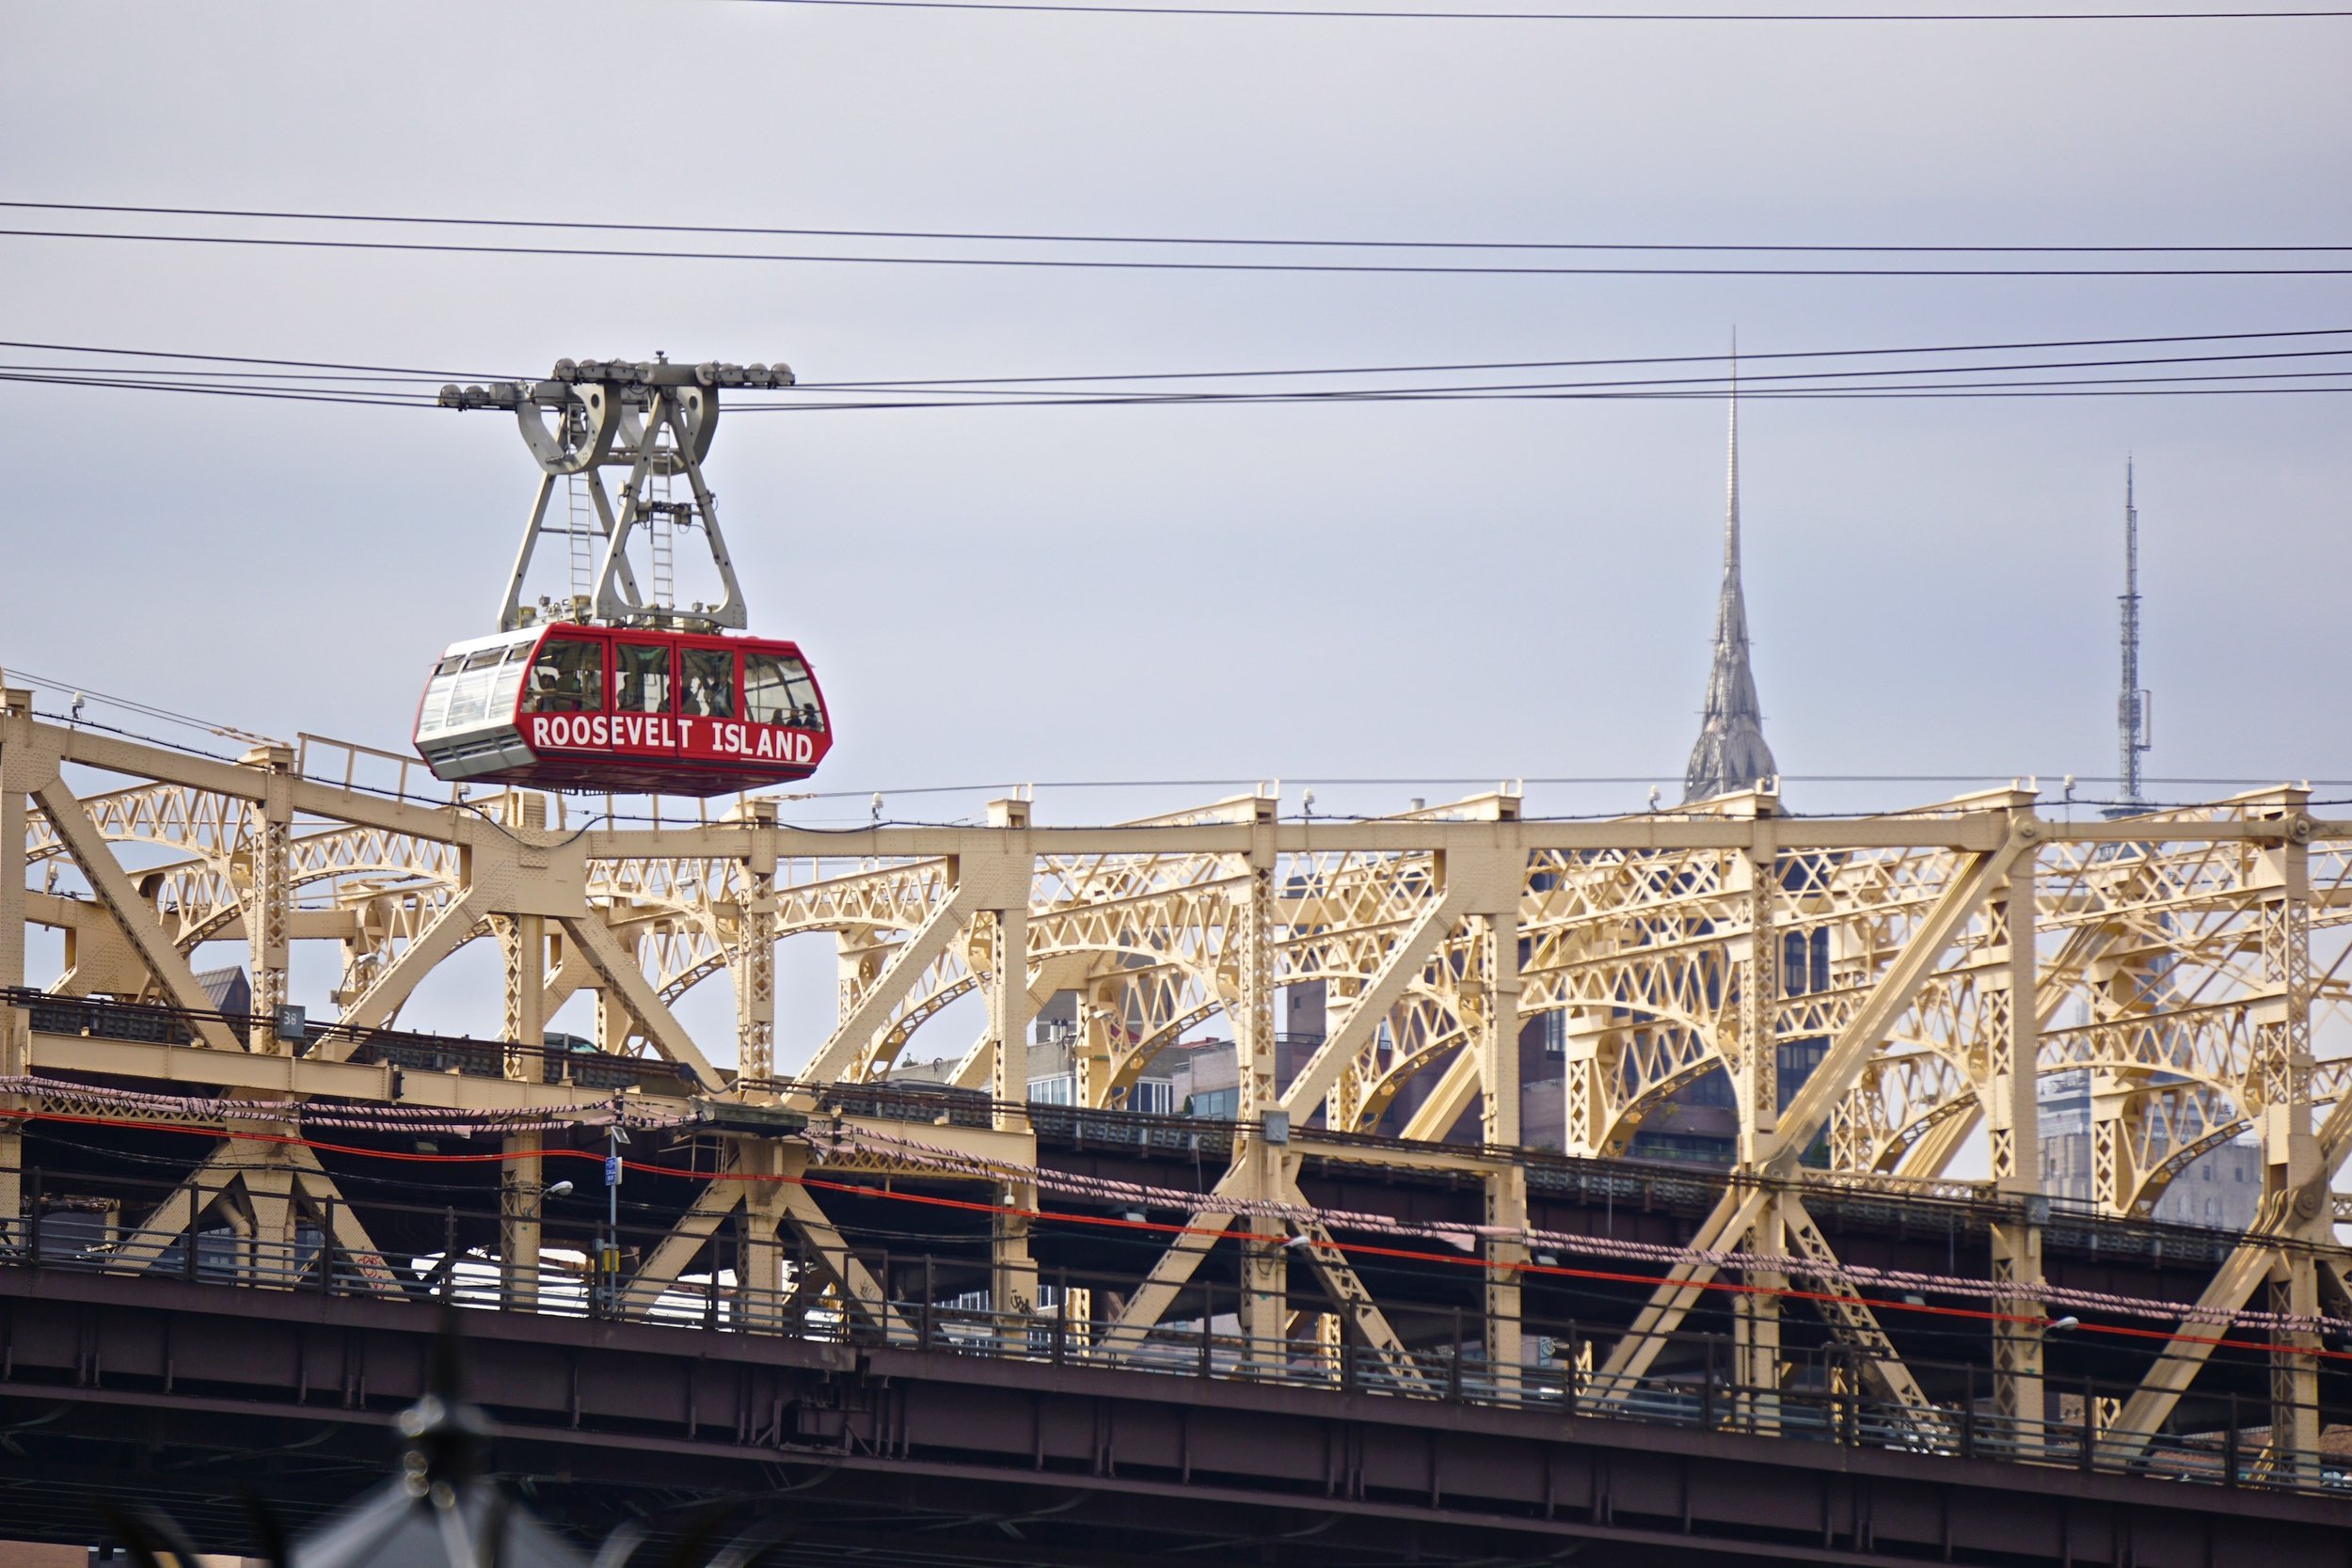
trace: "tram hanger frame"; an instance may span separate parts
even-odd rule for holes
[[[562,359],[546,382],[444,389],[442,401],[459,406],[511,407],[542,475],[498,614],[500,631],[516,631],[539,618],[523,601],[524,585],[559,480],[580,477],[590,496],[603,546],[588,605],[569,604],[565,616],[605,626],[747,631],[748,610],[701,467],[715,435],[723,386],[792,386],[789,367]],[[647,602],[628,558],[628,543],[656,515],[647,488],[652,478],[683,474],[691,489],[692,524],[699,526],[723,589],[721,601],[689,610]],[[607,490],[602,469],[626,467],[617,500]]]

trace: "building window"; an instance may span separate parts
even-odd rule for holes
[[[1782,940],[1782,983],[1784,996],[1798,996],[1829,990],[1829,930],[1824,927],[1808,931],[1797,930],[1786,932]]]
[[[1828,1041],[1824,1037],[1780,1042],[1776,1048],[1776,1069],[1778,1106],[1785,1111],[1796,1093],[1825,1056]]]
[[[1211,1119],[1232,1120],[1238,1114],[1238,1087],[1231,1087],[1193,1094],[1186,1099],[1183,1114],[1191,1117]]]

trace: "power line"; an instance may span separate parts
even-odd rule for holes
[[[1758,402],[1894,402],[1930,397],[2281,397],[2308,392],[2352,392],[2352,386],[2160,386],[2132,391],[2130,388],[2071,388],[2049,382],[2054,390],[1979,390],[1960,385],[1942,388],[1783,388],[1757,393]],[[1236,401],[1213,397],[1054,397],[1050,400],[1004,400],[997,402],[809,402],[805,404],[737,404],[738,414],[827,414],[881,409],[1092,409],[1096,406],[1220,406]],[[1373,391],[1319,402],[1722,402],[1722,392],[1473,392],[1466,398],[1438,395],[1381,395]],[[1301,404],[1311,397],[1267,397],[1271,404]]]
[[[1718,375],[1453,385],[1290,389],[1274,391],[1134,391],[1111,395],[1136,402],[1298,402],[1465,397],[1525,392],[1699,388],[1709,398],[1724,395],[1730,386],[1727,376]],[[2039,361],[1978,365],[1918,365],[1883,369],[1801,371],[1742,377],[1740,387],[1757,394],[1819,388],[1772,385],[1778,383],[1867,383],[1894,376],[1981,376],[1998,372],[2086,369],[2117,369],[2352,356],[2352,347],[2239,354]],[[1021,401],[1036,406],[1057,402],[1103,401],[1106,394],[1031,386],[1001,386],[984,381],[923,384],[939,396]],[[2352,375],[2352,368],[2340,367],[2290,372],[2241,371],[2204,376],[2177,375],[2107,378],[2150,383],[2306,379]],[[2101,384],[2097,381],[2045,378],[2024,382],[1960,382],[1959,386],[2062,386]],[[737,403],[737,408],[800,406],[799,403],[776,404]],[[833,389],[823,383],[795,388],[800,392]]]
[[[1724,354],[1713,354],[1524,361],[1417,364],[1235,371],[980,377],[802,383],[800,388],[834,390],[939,387],[985,383],[999,386],[1029,384],[1153,380],[1234,379],[1351,374],[1359,375],[1520,370],[1609,368],[1668,364],[1724,363]],[[1928,345],[1906,347],[1742,353],[1742,360],[1750,363],[1801,359],[2001,352],[2070,348],[2147,346],[2163,344],[2352,336],[2352,327],[2305,330]]]
[[[2352,347],[2299,347],[2352,336],[2352,329],[2333,329],[2073,341],[2091,348],[2266,343],[2220,353],[2116,355],[1955,364],[1951,356],[2036,346],[2023,343],[1942,345],[1940,349],[1860,349],[1781,352],[1751,357],[1785,365],[1805,360],[1844,362],[1749,374],[1751,398],[1935,395],[2140,395],[2347,389],[2331,384],[2352,375],[2345,367],[2285,370],[2247,368],[2352,356]],[[977,406],[1044,406],[1528,400],[1533,398],[1719,398],[1728,383],[1717,374],[1244,389],[1135,385],[1233,378],[1336,376],[1341,371],[1277,370],[1168,374],[808,384],[790,400],[729,404],[747,412]],[[387,406],[424,406],[437,403],[434,377],[394,367],[362,367],[352,361],[276,360],[246,356],[176,356],[165,351],[52,343],[41,346],[58,355],[138,358],[138,366],[90,363],[0,365],[0,382]],[[1530,366],[1660,368],[1713,363],[1713,355],[1522,362]],[[1362,367],[1364,374],[1483,368],[1475,366]],[[331,372],[243,369],[246,364],[294,367],[326,364],[352,367]],[[2061,377],[2044,372],[2073,370],[2169,372]],[[809,395],[840,390],[881,392],[881,396],[819,400]],[[1904,356],[1930,362],[1890,365],[1851,363]],[[2280,382],[2328,382],[2322,387],[2280,388]]]
[[[744,251],[659,250],[613,246],[498,245],[440,242],[21,229],[0,229],[0,237],[355,252],[627,260],[1135,272],[1501,277],[1908,277],[1929,278],[1984,277],[2053,278],[2318,277],[2352,276],[2352,266],[1972,267],[1539,265],[1202,261],[1054,257],[1001,257]],[[788,0],[792,3],[848,4],[950,4],[965,0]]]
[[[987,401],[915,399],[733,404],[736,413],[813,413],[855,411],[1057,407],[1291,405],[1386,403],[1718,401],[1721,388],[1696,388],[1484,391],[1405,388],[1257,394],[1191,393],[1010,397]],[[1885,387],[1759,388],[1752,394],[1755,401],[1804,400],[1887,401],[1920,398],[2286,395],[2352,392],[2352,382],[2342,386],[2199,385],[2216,379],[2236,382],[2265,379],[2242,373],[2228,377],[2140,377],[1979,384],[1931,383]],[[423,409],[437,405],[430,394],[279,389],[242,386],[0,372],[0,382],[230,397],[252,400]],[[2293,374],[2352,376],[2350,370]]]
[[[1319,238],[823,228],[515,218],[281,210],[0,200],[0,209],[162,216],[199,216],[294,222],[640,233],[957,241],[964,242],[1238,247],[1456,250],[1525,250],[1555,252],[1911,254],[2280,254],[2352,252],[2352,245],[2063,245],[1781,244],[1323,239]]]
[[[0,341],[0,348],[212,363],[273,366],[293,369],[378,372],[439,380],[521,379],[509,375],[331,361],[268,358],[256,356],[71,344],[25,341]]]
[[[748,0],[757,4],[825,5],[865,8],[1093,14],[1179,15],[1353,19],[1622,23],[2042,23],[2304,20],[2352,17],[2352,11],[2317,9],[2239,11],[1844,13],[1635,12],[1483,12],[1154,5],[1060,4],[1039,0]]]
[[[1740,385],[1744,390],[1780,382],[1865,379],[1923,374],[1978,375],[2001,372],[2156,366],[2349,356],[2352,347],[2241,354],[2179,356],[1954,366],[1918,366],[1874,370],[1834,370],[1742,375]],[[1704,386],[1714,395],[1729,387],[1726,375],[1661,377],[1602,381],[1507,383],[1422,388],[1406,388],[1235,393],[1143,393],[1135,395],[1172,399],[1202,397],[1229,400],[1299,400],[1362,395],[1408,395],[1417,392],[1462,393],[1597,388]],[[1009,397],[1033,394],[998,389],[999,384],[979,378],[964,383],[913,383],[947,393],[978,397]],[[883,382],[803,385],[799,390],[824,390],[891,385]],[[2301,372],[2315,375],[2347,374],[2352,371],[2341,369]],[[2257,379],[2255,372],[2209,379]],[[1073,392],[1055,395],[1075,398],[1090,394]]]
[[[799,383],[798,391],[872,390],[1146,381],[1282,378],[1533,370],[1601,369],[1724,363],[1724,355],[1716,353],[1508,361],[1415,363],[1237,370],[1000,376],[970,376]],[[1745,352],[1746,363],[2099,348],[2119,348],[2352,338],[2352,326],[2241,332],[2134,336],[2080,340],[2023,340],[1883,347]],[[0,340],[0,347],[85,356],[370,372],[425,381],[529,381],[536,378],[513,373],[427,370],[361,362],[297,359],[39,341]],[[2283,350],[2246,357],[2295,357],[2312,351]],[[89,372],[133,373],[119,367],[87,367]],[[196,373],[159,369],[144,372],[158,375]],[[1951,367],[1958,372],[2000,367]],[[302,377],[322,382],[339,377]]]

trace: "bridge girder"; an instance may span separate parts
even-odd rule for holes
[[[264,990],[283,988],[287,943],[337,942],[345,1018],[366,1028],[389,1023],[419,981],[480,935],[501,936],[512,1028],[585,990],[599,999],[598,1045],[684,1064],[711,1101],[803,1103],[826,1083],[884,1083],[918,1030],[966,994],[990,999],[990,1025],[956,1074],[961,1084],[1025,1085],[1025,1020],[1057,990],[1082,990],[1095,1021],[1081,1093],[1089,1106],[1120,1104],[1156,1054],[1221,1015],[1246,1078],[1232,1191],[1265,1204],[1297,1196],[1258,1117],[1276,1109],[1365,1132],[1417,1081],[1435,1089],[1411,1130],[1440,1136],[1457,1110],[1481,1106],[1489,1139],[1517,1139],[1518,1029],[1539,1014],[1563,1014],[1568,1153],[1616,1154],[1677,1087],[1720,1069],[1734,1080],[1744,1175],[1785,1179],[1816,1135],[1826,1135],[1836,1180],[1898,1191],[1941,1180],[1965,1132],[1999,1102],[2003,1134],[2021,1137],[2016,1082],[2061,1070],[2093,1074],[2105,1211],[2138,1216],[2196,1154],[2250,1130],[2269,1169],[2259,1227],[2210,1292],[2229,1311],[2280,1270],[2295,1299],[2334,1217],[2326,1189],[2352,1142],[2346,1066],[2313,1058],[2312,1015],[2340,1012],[2352,912],[2352,824],[2314,820],[2291,788],[2109,823],[2046,821],[2025,791],[1999,791],[1874,819],[1786,819],[1767,794],[1604,823],[1523,822],[1505,795],[1364,823],[1287,822],[1254,796],[1141,823],[1086,829],[1036,828],[1015,801],[991,826],[804,833],[749,805],[720,820],[567,829],[529,795],[426,805],[305,776],[276,748],[230,765],[38,721],[14,692],[0,721],[0,984],[23,986],[25,927],[64,925],[87,958],[47,984],[191,1003],[188,958],[207,942],[242,941]],[[816,1085],[727,1075],[714,1061],[770,1062],[774,946],[830,936],[840,971],[834,1033],[814,1056]],[[1344,1050],[1319,1062],[1295,1101],[1276,1061],[1270,998],[1281,986],[1324,986]],[[1836,1263],[1800,1206],[1733,1198],[1695,1244],[1740,1251],[1795,1234],[1820,1268]],[[725,973],[739,991],[736,1040],[696,1042],[668,1009],[693,986]],[[1701,1268],[1669,1282],[1611,1362],[1621,1375],[1686,1311]],[[1825,1063],[1792,1098],[1777,1091],[1777,1053],[1800,1041],[1827,1041]],[[2145,1431],[2196,1373],[2174,1355],[2135,1407]],[[1849,1312],[1839,1328],[1878,1365],[1895,1353],[1875,1325]],[[28,1070],[29,1028],[10,1011],[0,1076]],[[279,1048],[202,1023],[210,1051],[264,1055]],[[2030,1160],[1997,1175],[2002,1196],[2036,1189]],[[45,868],[72,863],[90,896],[53,892]],[[1512,1208],[1492,1168],[1468,1164],[1502,1213]],[[112,790],[72,787],[89,771],[132,781]],[[1001,1103],[999,1131],[1022,1133],[1020,1105]],[[1511,1290],[1511,1256],[1499,1251],[1493,1291]],[[1341,1266],[1340,1298],[1371,1301]]]

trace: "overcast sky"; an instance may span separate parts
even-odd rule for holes
[[[1483,240],[1911,244],[2345,244],[2352,22],[1976,24],[1477,23],[1018,14],[681,1],[639,5],[7,6],[0,52],[0,138],[15,199],[844,228]],[[1705,678],[1722,520],[1723,407],[1709,400],[742,414],[723,424],[709,467],[759,629],[800,638],[824,679],[841,738],[818,783],[847,791],[1029,780],[1625,776],[1677,787]],[[1769,736],[1787,774],[2111,774],[2123,463],[2138,459],[2156,776],[2352,778],[2341,657],[2352,465],[2343,397],[1756,403],[1743,413],[1748,594]],[[1906,346],[2352,326],[2344,279],[1856,279],[1256,275],[361,254],[0,238],[0,309],[12,340],[535,373],[562,355],[789,360],[804,380],[1336,367],[1714,353]],[[535,472],[505,418],[0,385],[10,465],[0,663],[283,735],[301,729],[399,747],[434,654],[491,622]],[[1041,819],[1094,819],[1211,791],[1041,797]],[[1789,784],[1800,804],[1903,804],[1940,789]],[[1640,785],[1530,792],[1533,809],[1638,809]],[[1318,790],[1338,808],[1390,809],[1444,785]],[[892,816],[961,815],[977,797],[906,797]],[[804,805],[803,820],[865,815],[863,800]],[[17,212],[8,228],[96,227]]]

